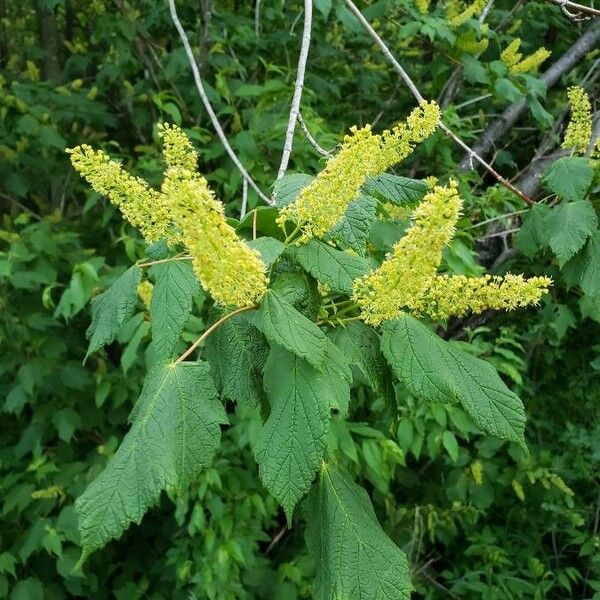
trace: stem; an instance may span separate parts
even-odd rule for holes
[[[225,315],[208,328],[179,358],[178,357],[174,364],[178,364],[187,358],[194,350],[200,346],[202,342],[222,324],[227,320],[236,315],[256,308],[256,305],[241,307]]]
[[[312,0],[304,0],[304,25],[301,46],[298,63],[295,86],[289,117],[283,151],[280,165],[277,176],[278,181],[284,176],[287,169],[292,149],[295,129],[299,114],[304,82],[306,66],[311,38],[312,16]]]
[[[154,261],[150,261],[143,263],[139,263],[136,265],[140,268],[150,267],[154,265],[161,264],[173,261],[182,260],[191,260],[193,256],[185,256],[173,257],[165,259],[156,260]]]

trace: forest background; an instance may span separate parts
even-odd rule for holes
[[[548,0],[487,1],[463,20],[455,17],[471,6],[457,2],[314,0],[309,50],[300,109],[288,173],[315,174],[351,126],[370,123],[379,131],[403,119],[417,103],[397,69],[403,66],[424,98],[439,100],[445,124],[494,168],[494,174],[440,129],[397,172],[412,179],[456,177],[466,205],[457,236],[444,255],[444,270],[459,274],[519,272],[552,275],[555,285],[539,306],[512,314],[492,313],[452,321],[438,332],[492,363],[525,403],[529,452],[480,432],[458,407],[401,397],[393,430],[383,427],[383,407],[357,404],[338,440],[371,498],[384,531],[408,554],[416,598],[511,599],[600,598],[600,285],[600,248],[596,213],[569,213],[567,208],[585,200],[598,210],[598,170],[593,162],[559,162],[572,153],[560,145],[570,114],[566,89],[579,84],[591,95],[595,140],[600,132],[596,106],[600,84],[600,20],[592,13]],[[122,328],[116,341],[83,365],[91,301],[146,251],[142,239],[101,196],[90,191],[73,170],[64,149],[84,142],[104,149],[133,172],[157,184],[162,171],[156,123],[178,123],[192,139],[200,157],[200,168],[234,220],[265,204],[233,164],[208,117],[167,3],[152,1],[0,0],[0,598],[31,600],[46,598],[265,598],[286,600],[311,597],[316,565],[306,549],[301,527],[288,530],[283,512],[261,484],[253,458],[257,415],[238,409],[213,463],[183,495],[167,497],[123,537],[91,556],[83,572],[73,569],[81,551],[73,503],[114,453],[127,428],[127,417],[141,389],[150,328],[142,297],[135,317]],[[249,2],[181,1],[176,6],[195,56],[203,85],[233,150],[264,194],[271,197],[282,155],[306,18],[305,3],[268,0]],[[392,213],[368,232],[370,246],[387,252],[406,228],[406,219]],[[544,47],[552,53],[541,65],[512,69],[504,50],[518,37],[524,59]],[[394,65],[356,14],[356,5],[398,62]],[[189,317],[184,338],[192,342],[204,325],[200,317]],[[540,224],[540,207],[559,212],[548,232]],[[266,216],[256,227],[269,228]]]

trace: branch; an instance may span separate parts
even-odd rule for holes
[[[425,102],[424,98],[410,77],[393,55],[389,49],[374,29],[351,0],[345,0],[346,4],[380,48],[387,59],[407,86],[416,100],[420,103]],[[443,132],[468,153],[470,161],[475,160],[481,164],[496,180],[528,204],[534,204],[533,200],[524,194],[496,171],[474,150],[468,146],[441,121],[437,124]]]
[[[277,176],[277,180],[281,179],[284,175],[287,169],[292,149],[296,123],[298,118],[304,83],[306,65],[307,61],[311,38],[312,16],[312,0],[304,0],[304,24],[296,77],[295,87],[289,117],[284,146],[280,165]]]
[[[586,54],[595,47],[600,38],[600,21],[591,25],[585,33],[573,44],[569,50],[554,63],[539,79],[549,88],[554,86],[563,74],[570,72]],[[490,152],[496,141],[512,128],[526,109],[526,98],[523,99],[505,109],[498,119],[491,124],[485,131],[478,142],[473,148],[473,152],[479,155],[484,156]],[[459,170],[467,170],[471,168],[471,158],[468,152],[459,163]]]
[[[300,112],[298,114],[298,121],[303,132],[306,138],[316,151],[319,154],[325,157],[331,157],[332,152],[328,151],[321,146],[315,139],[310,132]]]
[[[560,6],[565,15],[572,19],[581,20],[592,18],[584,15],[591,15],[594,17],[600,17],[600,10],[598,9],[579,4],[568,0],[545,0]],[[570,12],[571,10],[575,12]]]
[[[272,202],[260,189],[248,173],[240,161],[229,143],[209,100],[203,85],[198,67],[186,34],[178,17],[175,5],[175,0],[168,0],[170,15],[179,35],[193,73],[194,79],[198,93],[207,112],[214,128],[228,155],[251,187],[253,188],[260,198],[268,204],[272,204]]]

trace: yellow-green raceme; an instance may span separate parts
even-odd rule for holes
[[[353,298],[360,309],[363,320],[372,325],[378,325],[383,321],[396,318],[405,313],[429,317],[436,320],[445,320],[452,316],[460,317],[470,313],[479,313],[487,309],[500,310],[512,310],[533,304],[537,304],[552,282],[548,277],[535,277],[527,279],[520,275],[469,277],[458,275],[440,275],[436,273],[442,258],[442,251],[452,238],[462,204],[455,185],[452,181],[448,187],[437,186],[426,195],[413,214],[414,222],[403,238],[396,243],[391,254],[380,267],[354,282]]]
[[[385,131],[381,134],[373,134],[369,125],[360,129],[352,128],[351,134],[346,136],[339,152],[332,158],[314,180],[303,190],[295,201],[281,210],[277,222],[282,226],[288,221],[294,221],[302,230],[301,242],[305,242],[314,237],[321,237],[341,219],[350,203],[356,198],[367,177],[383,173],[390,167],[407,157],[412,151],[415,144],[421,142],[434,132],[440,118],[440,111],[436,102],[423,102],[419,107],[415,108],[404,122],[399,123],[390,131]]]
[[[591,105],[589,97],[585,90],[578,86],[574,86],[569,89],[567,93],[571,107],[571,115],[563,141],[562,147],[568,149],[573,149],[577,152],[582,154],[586,152],[590,143],[592,135],[592,126]]]
[[[163,239],[173,245],[182,243],[190,252],[195,273],[205,290],[209,292],[216,302],[224,306],[242,307],[256,304],[265,292],[268,284],[265,268],[257,251],[249,247],[226,221],[223,205],[215,198],[206,181],[196,170],[197,155],[185,133],[175,125],[164,125],[159,127],[166,167],[165,178],[160,192],[149,187],[142,179],[129,175],[117,162],[112,160],[103,152],[84,145],[68,150],[73,166],[91,185],[95,191],[105,196],[120,209],[126,219],[141,232],[146,241],[153,242]]]

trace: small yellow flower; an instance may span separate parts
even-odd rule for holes
[[[512,481],[512,486],[515,493],[519,500],[523,502],[525,501],[525,495],[524,490],[520,482],[515,479],[515,480]]]
[[[141,179],[128,174],[116,161],[111,160],[107,154],[100,150],[96,151],[89,146],[84,144],[68,150],[73,166],[79,173],[92,187],[98,193],[108,197],[111,202],[119,208],[126,220],[139,229],[145,239],[151,243],[165,237],[168,231],[170,222],[168,209],[165,199],[157,191],[152,189]]]
[[[470,471],[474,481],[476,485],[482,485],[483,481],[483,465],[480,460],[476,460],[471,463],[470,467]]]
[[[400,315],[403,309],[418,308],[421,297],[434,277],[441,261],[443,248],[452,239],[462,204],[456,185],[453,181],[448,187],[437,186],[425,196],[422,202],[414,212],[414,222],[403,238],[396,243],[390,257],[385,260],[380,267],[354,282],[353,298],[361,309],[363,320],[375,326],[385,320],[394,318]]]
[[[282,226],[288,221],[294,221],[301,227],[303,234],[300,241],[305,242],[314,237],[321,237],[341,219],[351,201],[356,198],[367,177],[379,174],[408,156],[412,151],[415,144],[421,142],[434,132],[440,118],[440,111],[436,102],[423,102],[420,106],[414,109],[408,117],[405,123],[399,123],[390,131],[384,131],[381,135],[373,134],[369,125],[360,129],[352,128],[351,133],[345,137],[341,148],[337,155],[330,159],[323,170],[300,194],[296,201],[282,209],[276,221]]]
[[[140,298],[145,306],[146,310],[150,309],[151,302],[153,290],[153,285],[149,280],[144,280],[138,284],[137,289],[137,293]]]
[[[592,136],[592,128],[591,105],[589,97],[585,90],[578,86],[574,86],[569,89],[567,93],[571,106],[571,117],[565,135],[562,147],[568,149],[573,149],[580,153],[586,153]]]

